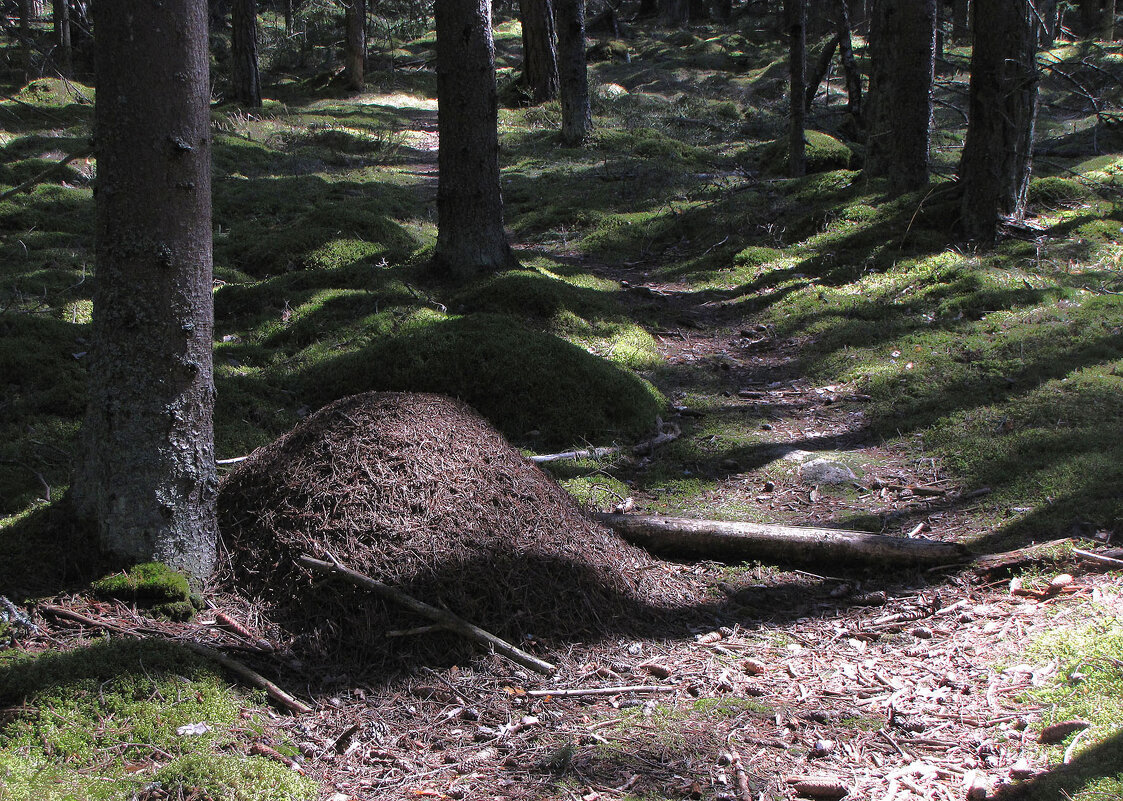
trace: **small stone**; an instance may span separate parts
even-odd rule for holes
[[[841,463],[827,459],[815,459],[805,463],[800,467],[799,474],[802,481],[808,485],[817,485],[821,484],[834,485],[849,483],[855,481],[857,477],[850,468]]]

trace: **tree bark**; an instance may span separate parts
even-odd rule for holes
[[[873,11],[869,46],[871,63],[870,88],[866,112],[869,133],[866,166],[867,175],[888,177],[894,192],[915,190],[928,182],[928,161],[932,111],[932,86],[934,70],[936,10],[935,0],[876,0]]]
[[[365,85],[366,35],[366,0],[345,0],[345,75],[347,88],[356,91],[362,91]]]
[[[559,90],[559,72],[553,6],[552,0],[520,0],[520,12],[522,27],[523,57],[523,81],[532,102],[536,104],[557,98]]]
[[[1038,101],[1038,73],[1036,65],[1037,17],[1030,0],[976,0],[973,55],[971,69],[968,130],[959,169],[959,178],[963,193],[961,213],[963,235],[968,239],[991,245],[996,239],[1000,217],[1020,218],[1024,213],[1030,175],[1033,137]]]
[[[515,263],[504,229],[498,156],[497,101],[490,0],[437,0],[436,8],[439,150],[438,235],[433,264],[439,272],[464,278],[500,269]]]
[[[826,43],[817,60],[815,68],[810,80],[808,81],[805,96],[805,110],[810,111],[815,97],[818,93],[819,87],[826,78],[835,52],[839,45],[839,37],[837,36]]]
[[[58,53],[56,60],[60,74],[66,78],[72,77],[73,71],[73,53],[71,37],[70,0],[53,0],[52,11],[55,43]]]
[[[246,107],[257,108],[262,106],[257,46],[257,21],[256,0],[232,0],[231,11],[232,43],[232,80],[236,101]]]
[[[968,40],[971,34],[972,4],[972,0],[954,0],[952,16],[952,36],[953,40],[961,42]]]
[[[18,0],[18,23],[20,55],[22,63],[24,83],[31,79],[33,66],[33,46],[30,23],[31,15],[31,7],[30,0]]]
[[[662,15],[666,25],[674,27],[684,27],[688,25],[690,20],[690,12],[691,4],[690,0],[662,0]]]
[[[861,72],[858,66],[853,52],[851,30],[851,20],[847,0],[838,0],[840,14],[838,23],[839,45],[839,54],[846,81],[848,99],[847,110],[859,128],[863,125],[862,96],[863,85]]]
[[[96,527],[103,550],[134,561],[158,560],[202,580],[213,570],[216,538],[212,352],[213,327],[210,162],[210,125],[206,5],[190,0],[138,3],[133,0],[97,0],[95,37],[98,93],[95,114],[98,184],[96,196],[96,273],[87,412],[82,433],[80,462],[72,484],[73,511]]]
[[[560,95],[562,111],[561,137],[564,142],[575,146],[585,141],[592,130],[592,118],[589,94],[585,33],[584,0],[556,0],[556,16],[559,45]]]
[[[764,560],[775,563],[823,563],[915,565],[951,564],[966,560],[967,551],[960,545],[929,540],[887,536],[864,532],[638,515],[599,514],[595,517],[633,544],[663,556],[689,556],[728,561]]]
[[[785,25],[789,40],[790,117],[789,126],[789,176],[798,177],[806,174],[805,112],[804,100],[806,81],[806,23],[807,17],[806,0],[784,0]]]

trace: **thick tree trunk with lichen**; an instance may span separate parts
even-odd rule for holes
[[[232,45],[231,49],[232,63],[232,81],[237,102],[247,107],[257,108],[262,106],[257,45],[257,23],[256,0],[232,0],[231,11]]]
[[[913,190],[927,183],[929,149],[932,114],[932,90],[935,56],[936,0],[876,0],[872,14],[869,49],[871,65],[870,87],[866,108],[869,135],[866,162],[867,175],[887,177],[894,191],[901,192]]]
[[[995,241],[1001,217],[1019,219],[1024,213],[1030,175],[1033,137],[1038,101],[1038,73],[1036,64],[1037,16],[1031,0],[976,0],[973,54],[971,68],[968,130],[959,169],[959,178],[963,194],[961,213],[963,235],[968,239],[988,244]]]
[[[573,145],[582,143],[592,131],[592,120],[589,93],[585,33],[584,0],[556,0],[556,14],[559,42],[560,90],[562,113],[561,135],[564,142]]]
[[[497,115],[498,100],[495,73],[490,0],[437,0],[435,7],[437,42],[437,74],[439,143],[438,234],[433,266],[442,273],[465,277],[501,269],[515,262],[504,230],[498,154]]]
[[[133,0],[98,0],[96,15],[97,98],[95,116],[98,171],[96,273],[87,413],[82,434],[82,454],[70,493],[75,513],[95,525],[103,550],[131,560],[159,560],[202,580],[213,570],[216,541],[212,350],[213,322],[210,187],[210,127],[206,5],[186,0],[136,4]]]
[[[348,88],[359,92],[365,87],[366,38],[365,27],[366,17],[366,0],[345,0],[345,73]]]
[[[536,104],[551,100],[558,96],[559,86],[558,57],[552,0],[520,0],[520,15],[522,27],[523,59],[522,80],[531,101]]]

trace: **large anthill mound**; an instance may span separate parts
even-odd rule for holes
[[[349,651],[371,659],[386,655],[385,631],[426,623],[365,593],[308,572],[295,563],[302,553],[324,558],[327,549],[343,563],[515,641],[532,634],[549,641],[590,637],[630,628],[666,608],[690,602],[694,589],[674,572],[587,518],[563,489],[511,447],[483,418],[460,402],[428,394],[370,393],[342,399],[323,408],[271,445],[260,449],[223,481],[219,503],[223,539],[231,553],[232,581],[237,590],[261,598],[275,622],[325,652]],[[412,647],[396,639],[394,650]],[[449,647],[444,639],[429,646]]]

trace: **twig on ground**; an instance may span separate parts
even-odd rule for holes
[[[1086,551],[1074,548],[1072,553],[1081,558],[1116,570],[1123,569],[1123,560],[1113,558],[1094,553],[1095,552]]]
[[[592,688],[580,688],[537,690],[529,690],[526,694],[531,697],[573,697],[611,695],[630,693],[652,693],[673,692],[677,690],[678,686],[658,685],[625,685],[619,686]]]
[[[92,149],[86,148],[73,153],[69,154],[24,182],[0,195],[0,202],[10,197],[23,192],[29,191],[56,171],[64,167],[72,161],[92,154]]]
[[[326,552],[331,562],[325,562],[306,555],[298,559],[299,564],[318,572],[335,575],[355,585],[374,592],[383,598],[403,606],[463,636],[492,647],[498,653],[527,668],[546,675],[555,673],[555,666],[528,653],[493,634],[463,619],[451,612],[430,605],[413,597],[398,589],[349,568],[339,562],[331,553]]]

